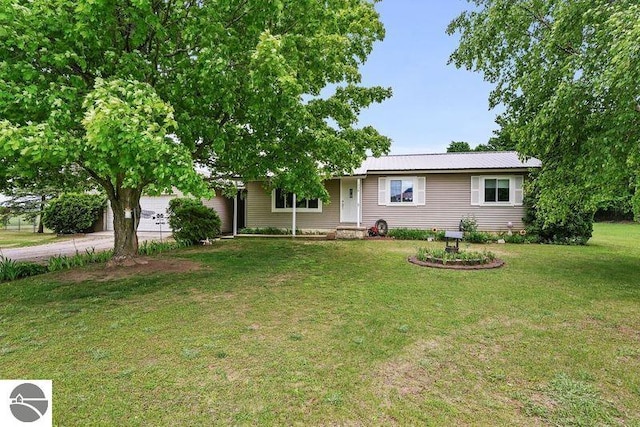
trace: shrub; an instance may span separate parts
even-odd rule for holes
[[[168,210],[169,214],[169,224],[173,231],[174,238],[178,241],[184,241],[196,244],[204,240],[220,235],[221,221],[216,211],[203,205],[200,200],[189,198],[175,198],[170,201]]]
[[[505,243],[519,244],[530,243],[539,243],[539,236],[535,234],[529,234],[523,235],[516,233],[509,235],[505,233],[502,233],[498,236],[505,241]]]
[[[290,235],[292,234],[291,230],[283,228],[271,227],[265,227],[263,228],[244,228],[239,231],[240,234],[246,234],[267,235]],[[296,233],[299,234],[299,230],[296,230]]]
[[[487,243],[495,239],[491,234],[484,232],[474,231],[464,232],[464,240],[470,243]]]
[[[461,219],[460,224],[461,231],[465,232],[466,233],[472,233],[477,231],[478,226],[477,221],[474,216],[469,216],[467,215]]]
[[[428,230],[416,229],[402,228],[396,228],[389,230],[387,236],[395,238],[401,240],[426,240],[431,237],[432,239],[435,235],[434,231]]]
[[[261,228],[243,228],[239,230],[239,234],[269,235],[292,235],[292,230],[287,228],[267,227]],[[321,236],[327,233],[319,230],[303,230],[296,228],[296,236],[305,235],[310,236],[314,235]]]
[[[85,194],[63,194],[58,198],[53,200],[45,207],[42,220],[44,225],[59,234],[71,234],[89,231],[102,212],[106,205],[106,201],[105,197],[101,195]]]
[[[481,252],[473,251],[448,252],[444,249],[424,248],[419,248],[416,257],[418,260],[446,264],[453,261],[460,261],[460,263],[470,265],[486,264],[495,260],[496,256],[492,252],[486,251]]]
[[[559,221],[550,221],[536,208],[537,196],[537,192],[534,188],[525,198],[524,203],[526,211],[523,220],[526,226],[528,235],[532,234],[538,236],[539,241],[543,243],[575,245],[585,245],[592,235],[593,229],[593,211],[585,211],[581,206],[573,206],[566,217]]]

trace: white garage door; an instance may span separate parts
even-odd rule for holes
[[[142,196],[140,202],[142,211],[140,217],[140,221],[138,231],[168,231],[170,230],[168,222],[168,218],[167,209],[169,205],[169,201],[176,196]],[[107,210],[106,227],[107,230],[113,230],[113,214],[110,206]]]

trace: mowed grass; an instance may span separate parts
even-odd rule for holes
[[[29,246],[37,245],[55,242],[53,241],[64,239],[59,237],[54,233],[34,233],[31,231],[20,231],[0,230],[0,248],[11,248]]]
[[[212,246],[182,250],[165,256],[201,263],[202,267],[191,272],[166,274],[156,271],[111,281],[68,282],[68,274],[51,274],[0,286],[0,377],[53,379],[54,389],[54,423],[61,425],[293,425],[639,425],[640,415],[640,225],[597,224],[592,242],[586,247],[535,245],[493,245],[489,247],[508,263],[503,269],[484,271],[454,271],[423,268],[405,262],[420,243],[391,241],[357,241],[353,242],[253,239],[217,242]]]

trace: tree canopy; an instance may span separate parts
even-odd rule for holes
[[[451,141],[447,148],[447,152],[468,152],[472,151],[472,150],[469,143],[464,141]]]
[[[506,110],[502,117],[506,138],[516,142],[517,150],[526,157],[533,156],[542,160],[543,168],[538,178],[540,191],[538,207],[551,220],[561,219],[577,206],[593,212],[600,201],[614,198],[632,189],[636,217],[640,216],[640,19],[640,4],[635,0],[473,0],[475,7],[456,18],[449,26],[448,33],[460,33],[460,44],[450,58],[454,65],[483,73],[485,79],[496,85],[490,96],[490,105],[504,104]]]
[[[388,152],[390,141],[371,127],[357,128],[359,111],[392,95],[389,88],[361,86],[359,69],[376,43],[385,36],[374,2],[366,0],[274,0],[164,1],[46,0],[34,2],[0,1],[0,163],[18,165],[17,172],[36,179],[38,168],[80,167],[105,189],[113,206],[124,191],[135,190],[127,203],[134,203],[149,182],[193,192],[201,188],[187,170],[197,164],[209,167],[214,176],[241,176],[245,179],[262,179],[305,197],[328,197],[322,180],[357,168],[369,152],[377,155]],[[144,165],[147,170],[142,174],[141,163],[158,162],[152,155],[163,155],[173,161]],[[171,132],[174,138],[167,142],[161,132]],[[148,111],[156,118],[141,123]],[[116,168],[127,166],[127,174]]]

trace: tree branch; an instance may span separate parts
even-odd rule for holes
[[[230,28],[237,22],[245,16],[252,9],[250,8],[245,10],[240,13],[241,9],[244,9],[248,2],[248,0],[243,0],[234,11],[231,16],[232,16],[230,20],[230,21],[225,24],[225,29],[229,29]]]
[[[535,11],[520,2],[517,6],[526,12],[539,24],[546,28],[549,32],[553,32],[553,26],[549,20]],[[579,51],[576,51],[574,47],[570,45],[562,46],[556,43],[556,47],[560,50],[569,55],[579,55]],[[532,38],[534,34],[529,33]]]
[[[92,74],[85,71],[76,63],[72,63],[67,66],[71,71],[73,73],[80,76],[85,82],[89,88],[93,88],[95,82],[95,78]]]
[[[84,165],[81,160],[77,163],[97,182],[104,188],[108,195],[110,199],[117,200],[117,194],[110,180],[102,178],[93,170]]]

